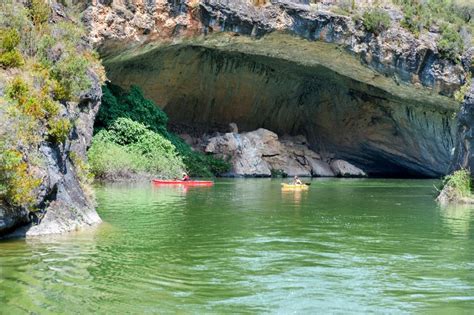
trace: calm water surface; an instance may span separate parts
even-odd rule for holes
[[[105,223],[90,231],[31,240],[0,242],[0,314],[43,313],[149,314],[154,313],[310,313],[326,311],[338,313],[474,313],[474,207],[439,208],[433,201],[435,181],[417,180],[314,180],[309,192],[280,192],[280,180],[219,180],[213,188],[162,188],[145,184],[101,186],[97,188],[99,212]]]

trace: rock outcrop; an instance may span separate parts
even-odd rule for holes
[[[446,173],[449,167],[456,129],[454,114],[459,107],[449,96],[464,83],[466,71],[462,66],[441,57],[436,46],[437,33],[422,34],[417,38],[399,25],[401,13],[393,8],[386,8],[392,17],[392,28],[377,35],[367,32],[359,21],[324,10],[316,10],[302,1],[273,1],[264,7],[254,7],[251,1],[170,1],[160,0],[149,2],[116,0],[91,4],[84,15],[94,42],[104,56],[109,78],[116,84],[126,87],[132,84],[140,85],[148,96],[165,109],[172,123],[204,133],[215,131],[223,132],[230,122],[236,122],[243,132],[264,128],[282,135],[304,135],[316,152],[330,152],[362,169],[370,175],[438,177]]]
[[[302,136],[294,137],[287,137],[280,140],[276,134],[268,130],[261,128],[255,131],[240,133],[232,132],[210,138],[207,142],[205,149],[205,153],[210,153],[227,160],[231,162],[232,168],[230,172],[223,175],[232,176],[247,176],[268,177],[274,174],[280,174],[289,176],[314,177],[332,177],[336,176],[349,177],[362,177],[366,175],[363,171],[347,162],[342,160],[334,160],[332,161],[324,159],[308,147],[306,138]]]
[[[88,67],[81,72],[86,78],[89,87],[76,94],[69,100],[52,98],[49,86],[43,82],[50,79],[47,74],[38,75],[35,71],[44,71],[39,63],[32,64],[38,60],[29,55],[28,65],[22,68],[0,69],[0,128],[0,141],[15,142],[7,149],[20,155],[22,165],[29,170],[27,174],[35,178],[34,188],[15,186],[17,194],[25,193],[21,188],[31,194],[33,200],[21,203],[0,203],[0,237],[11,237],[32,236],[65,232],[100,223],[101,220],[96,211],[94,197],[84,181],[85,171],[86,152],[92,138],[94,120],[99,108],[102,95],[100,72],[100,62],[91,57],[92,47],[86,40],[71,43],[75,47],[65,53],[61,38],[57,38],[57,45],[50,49],[56,54],[55,60],[63,60],[70,53],[77,53],[78,57],[86,54],[89,59]],[[35,104],[41,113],[48,112],[46,116],[34,115],[19,111],[20,105],[10,96],[6,97],[9,84],[16,78],[20,77],[31,103]],[[54,24],[64,22],[70,27],[78,26],[70,18],[64,6],[53,1],[48,1],[52,11],[45,23]],[[50,107],[57,106],[57,115],[66,123],[64,138],[62,133],[60,140],[52,136],[51,125],[57,117],[44,108],[47,101]],[[41,88],[41,103],[36,97],[35,90]],[[10,115],[5,108],[11,109],[15,114]],[[24,2],[17,2],[13,6],[21,6]],[[1,21],[2,31],[5,26],[5,21]],[[12,13],[3,12],[7,17]],[[27,85],[30,80],[34,85]],[[75,68],[69,71],[80,71]],[[18,130],[14,129],[17,122]],[[14,105],[17,112],[13,111]],[[20,120],[15,120],[18,115]],[[33,43],[29,49],[33,49]],[[34,54],[33,50],[29,54]]]
[[[474,172],[474,128],[474,79],[466,94],[458,116],[457,136],[453,162],[451,165],[451,171],[457,170],[463,168]]]
[[[79,103],[69,103],[64,114],[71,119],[74,119],[76,123],[68,138],[63,145],[58,145],[47,142],[42,143],[39,149],[37,158],[45,161],[44,168],[36,170],[42,174],[42,180],[37,192],[37,199],[35,203],[40,206],[34,217],[33,222],[28,210],[21,208],[13,208],[0,205],[0,236],[13,232],[9,237],[32,236],[47,234],[53,234],[76,230],[81,227],[94,225],[102,222],[95,209],[95,202],[81,184],[79,178],[77,160],[86,160],[86,151],[92,138],[94,120],[100,104],[101,88],[97,80],[94,80],[95,84],[88,92],[84,93]],[[73,154],[79,158],[72,159]]]

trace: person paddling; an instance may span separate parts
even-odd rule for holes
[[[189,181],[190,179],[190,178],[187,173],[183,172],[182,176],[183,174],[182,181]]]
[[[293,185],[303,185],[303,184],[299,178],[299,177],[295,175],[293,181]]]

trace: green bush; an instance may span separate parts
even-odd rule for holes
[[[448,187],[453,189],[453,193],[457,194],[457,195],[462,197],[466,197],[470,196],[471,192],[471,175],[469,171],[465,169],[460,169],[445,177],[444,180],[444,187]]]
[[[9,28],[11,29],[0,30],[0,41],[1,45],[0,54],[0,65],[4,68],[12,68],[22,66],[24,62],[23,56],[17,48],[20,42],[20,36],[17,30]]]
[[[16,150],[5,148],[3,144],[0,144],[0,182],[2,183],[4,195],[1,197],[9,204],[15,206],[29,206],[35,203],[35,190],[40,185],[41,180],[33,176],[30,171],[27,163],[22,160],[22,153]]]
[[[15,49],[16,49],[19,44],[21,39],[19,33],[16,29],[9,28],[2,31],[0,31],[1,47],[2,51],[11,51]]]
[[[7,89],[6,92],[7,97],[8,97],[13,100],[20,101],[25,101],[29,94],[29,88],[27,83],[20,77],[15,77],[10,84]]]
[[[448,59],[455,60],[461,55],[464,49],[464,44],[462,39],[458,31],[454,29],[451,25],[446,24],[442,26],[441,38],[438,41],[438,49],[440,53],[443,57]]]
[[[387,12],[380,9],[373,9],[366,11],[363,15],[363,24],[367,31],[377,34],[389,28],[391,24],[391,19]]]
[[[92,83],[87,72],[90,62],[83,56],[70,55],[55,63],[51,69],[51,75],[59,84],[62,91],[62,98],[69,99],[78,97],[82,91],[86,91],[91,87]]]
[[[48,134],[51,141],[55,143],[62,143],[66,140],[69,133],[71,129],[71,122],[66,118],[60,118],[58,119],[54,119],[49,121],[48,126]]]
[[[183,161],[186,169],[191,176],[209,177],[213,175],[221,174],[227,172],[230,168],[230,164],[224,161],[202,153],[193,151],[190,146],[177,136],[167,131],[166,127],[168,120],[167,115],[153,102],[145,98],[140,88],[133,85],[128,93],[118,86],[109,84],[103,87],[103,94],[102,103],[95,124],[96,131],[106,128],[110,128],[117,120],[124,117],[144,125],[151,130],[161,135],[170,141]],[[125,137],[128,141],[137,142],[136,136],[131,135]],[[125,143],[116,142],[124,145]]]
[[[474,24],[471,19],[474,12],[474,3],[462,0],[427,0],[423,1],[403,0],[393,0],[393,2],[401,6],[405,16],[401,24],[417,36],[425,29],[430,29],[431,25],[440,28],[441,36],[438,43],[438,47],[442,56],[456,61],[464,49],[463,40],[459,32],[463,28],[468,31],[466,41],[472,42],[472,35],[474,31]]]
[[[22,66],[24,64],[24,60],[22,55],[21,54],[18,50],[15,50],[11,51],[0,53],[0,65],[4,68],[14,68]]]
[[[93,143],[88,152],[88,157],[91,171],[95,176],[96,178],[105,179],[112,179],[125,177],[145,171],[145,167],[142,156],[136,152],[130,152],[126,147],[113,143],[96,139],[94,139]]]
[[[48,4],[45,0],[30,0],[29,3],[29,14],[31,19],[36,26],[41,25],[47,22],[49,18],[51,11],[51,9]]]
[[[115,122],[118,118],[125,117],[129,118],[134,121],[139,122],[147,126],[151,129],[162,134],[166,133],[166,127],[168,120],[167,115],[153,102],[145,98],[141,89],[133,85],[128,93],[119,87],[114,85],[108,84],[102,88],[103,93],[102,104],[96,119],[95,126],[97,128],[106,128]]]
[[[146,172],[157,176],[166,177],[175,177],[179,176],[185,167],[175,148],[169,140],[140,123],[127,118],[118,118],[112,126],[107,130],[103,129],[94,136],[93,144],[89,152],[89,157],[92,171],[98,178],[119,177],[124,174]],[[114,158],[114,155],[118,155],[118,161],[107,166],[110,158]],[[104,151],[104,147],[113,150],[110,152]],[[123,168],[124,171],[120,171],[119,166]]]
[[[472,75],[469,73],[466,78],[465,84],[461,86],[459,90],[455,92],[454,97],[457,102],[462,103],[464,100],[465,96],[469,91],[471,86],[472,80]]]

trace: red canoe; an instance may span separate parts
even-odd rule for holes
[[[192,181],[172,180],[160,180],[154,179],[153,182],[154,184],[161,185],[177,185],[196,186],[213,186],[215,182],[211,181]]]

